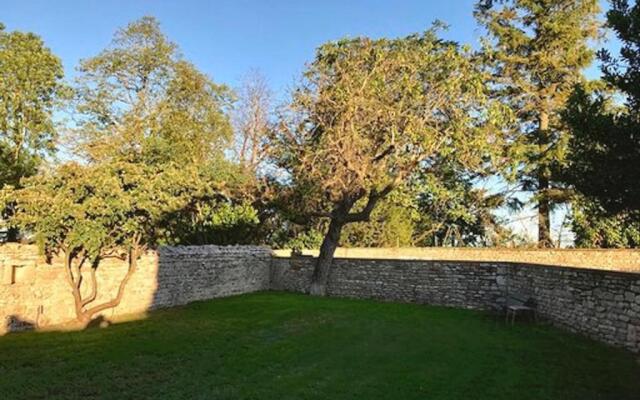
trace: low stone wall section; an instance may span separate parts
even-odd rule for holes
[[[492,263],[456,261],[354,259],[337,258],[334,262],[330,275],[327,290],[329,296],[373,299],[489,310],[503,310],[507,296],[531,296],[538,304],[539,315],[554,324],[618,347],[624,347],[634,352],[640,352],[640,274],[636,273],[514,263]],[[315,259],[308,256],[294,256],[290,258],[278,257],[274,258],[271,271],[271,289],[306,293],[309,287]]]
[[[255,246],[188,246],[184,247],[163,247],[157,252],[149,252],[140,259],[137,271],[128,283],[122,301],[118,307],[106,310],[101,314],[108,319],[128,314],[145,312],[151,309],[181,305],[194,301],[269,289],[269,274],[272,252],[267,248]],[[43,328],[68,322],[75,319],[73,298],[64,274],[63,260],[58,256],[47,262],[35,246],[7,244],[0,247],[0,333],[34,327]],[[97,272],[98,296],[93,305],[109,300],[114,296],[127,268],[126,262],[116,259],[107,259],[102,262]],[[88,267],[83,270],[84,282],[89,282]],[[89,284],[84,284],[81,288],[86,295],[89,291]]]
[[[467,262],[395,260],[353,259],[337,258],[333,262],[327,289],[328,296],[372,299],[448,306],[473,309],[495,310],[504,302],[503,295],[504,289],[499,286],[504,283],[499,277],[499,269],[496,264]],[[304,256],[295,256],[291,258],[274,258],[272,263],[271,278],[271,288],[275,290],[307,292],[311,281],[315,258]]]

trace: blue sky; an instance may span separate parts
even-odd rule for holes
[[[436,19],[441,19],[452,26],[445,36],[462,42],[476,44],[479,32],[472,17],[473,0],[431,1],[424,0],[388,1],[371,0],[275,1],[212,1],[190,0],[177,1],[149,0],[112,1],[28,0],[0,0],[0,20],[11,30],[31,31],[41,35],[49,47],[63,60],[68,76],[72,75],[79,59],[93,56],[107,45],[116,29],[144,15],[153,15],[159,19],[166,34],[180,46],[185,57],[218,82],[233,85],[251,68],[258,68],[264,73],[275,90],[279,91],[291,84],[301,71],[305,63],[312,59],[315,48],[326,41],[348,36],[394,37],[424,30]]]
[[[318,0],[314,1],[272,0],[226,0],[222,1],[186,0],[178,1],[156,0],[75,0],[0,0],[0,21],[6,25],[7,30],[31,31],[41,36],[49,47],[62,59],[68,77],[72,77],[80,59],[93,56],[108,45],[116,29],[145,15],[152,15],[159,19],[163,30],[171,40],[179,45],[185,58],[194,63],[217,82],[234,86],[251,69],[260,69],[276,93],[283,94],[299,75],[307,62],[313,58],[315,48],[327,41],[347,36],[395,37],[425,30],[436,18],[451,25],[444,37],[477,47],[481,33],[472,15],[475,0],[451,0],[447,1],[425,0]],[[536,224],[516,214],[517,230],[533,233]],[[599,75],[595,66],[587,72],[592,77]],[[563,215],[556,213],[553,219],[556,227]],[[616,52],[616,43],[607,43]],[[524,216],[532,214],[532,210],[526,210]]]
[[[475,0],[452,0],[446,1],[424,0],[333,0],[311,1],[275,0],[222,0],[218,1],[190,0],[177,1],[157,0],[102,0],[0,0],[0,20],[11,30],[31,31],[39,34],[53,51],[62,58],[68,76],[72,76],[79,59],[92,56],[108,45],[115,30],[145,15],[152,15],[160,20],[164,32],[179,45],[186,59],[193,62],[216,81],[234,86],[247,71],[253,68],[261,70],[275,91],[280,93],[298,77],[306,62],[312,59],[315,48],[326,41],[348,36],[396,37],[424,30],[437,18],[451,25],[449,31],[443,34],[448,38],[477,46],[481,32],[472,16]]]

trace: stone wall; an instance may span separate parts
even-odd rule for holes
[[[503,309],[507,296],[515,294],[533,297],[538,303],[539,315],[552,323],[616,346],[623,347],[635,352],[640,352],[640,274],[623,272],[499,262],[492,263],[456,261],[355,259],[338,258],[334,260],[327,289],[328,296],[364,298],[490,310]],[[314,258],[306,256],[295,256],[290,258],[274,258],[271,273],[271,289],[304,292],[309,288]]]
[[[268,289],[271,254],[267,248],[251,246],[224,247],[212,246],[194,247],[163,247],[158,253],[150,252],[141,258],[138,269],[129,282],[120,306],[103,312],[104,317],[108,319],[128,314],[145,312],[150,309],[180,305],[193,301]],[[0,247],[0,333],[36,326],[42,328],[67,322],[75,318],[72,293],[64,277],[63,263],[59,257],[48,262],[39,255],[36,246],[7,244]],[[99,290],[95,305],[114,296],[127,267],[124,261],[109,259],[101,263],[97,276]],[[88,285],[83,285],[84,293],[88,291]]]
[[[422,248],[337,248],[335,256],[341,258],[406,260],[443,260],[466,261],[495,263],[496,262],[508,262],[562,266],[582,268],[622,271],[640,272],[640,249],[565,249],[511,248],[433,247],[426,247]],[[274,255],[288,258],[291,254],[291,250],[275,250]],[[302,250],[303,255],[317,256],[319,250]]]
[[[640,352],[640,274],[609,271],[600,271],[584,269],[534,265],[513,264],[504,269],[507,291],[529,293],[536,299],[540,315],[557,325],[619,347],[625,347],[634,352]]]
[[[438,261],[356,259],[337,258],[333,261],[327,292],[328,296],[363,298],[448,306],[477,309],[496,309],[502,301],[504,280],[499,278],[503,271],[494,264],[486,263]],[[290,258],[273,257],[271,274],[271,289],[276,290],[306,292],[309,288],[315,259],[307,256],[295,256]]]
[[[488,310],[501,309],[507,296],[516,292],[533,296],[539,304],[540,315],[553,323],[613,345],[625,347],[633,352],[640,352],[640,274],[636,273],[504,262],[446,261],[403,259],[336,258],[330,276],[327,294],[331,296],[375,299]],[[261,247],[245,246],[230,247],[202,246],[198,247],[166,247],[142,256],[139,269],[130,280],[121,305],[102,314],[107,320],[156,308],[180,305],[195,301],[268,289],[303,292],[309,289],[314,260],[311,256],[272,257],[270,250]],[[44,328],[74,320],[73,299],[64,277],[61,259],[55,258],[49,263],[37,254],[34,246],[2,245],[0,250],[0,332],[22,329],[32,326]],[[126,263],[116,260],[106,260],[98,271],[99,296],[95,303],[111,299],[126,269]]]

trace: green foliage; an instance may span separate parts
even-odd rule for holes
[[[416,200],[416,208],[420,217],[417,223],[415,244],[421,246],[466,246],[499,245],[510,232],[501,226],[501,221],[494,215],[494,211],[504,203],[504,196],[497,194],[490,194],[484,189],[475,187],[478,176],[467,171],[454,163],[446,163],[431,172],[418,174],[411,183],[412,189],[417,195]]]
[[[294,251],[298,251],[306,249],[315,249],[320,248],[324,235],[322,232],[314,228],[312,228],[298,234],[294,237],[287,241],[281,248],[290,249]]]
[[[574,242],[576,247],[595,248],[636,248],[640,247],[640,218],[639,211],[631,212],[623,212],[612,216],[605,211],[598,203],[582,198],[577,198],[572,203],[572,229],[575,235]]]
[[[24,187],[11,194],[17,205],[12,222],[34,235],[34,239],[42,248],[45,254],[51,255],[63,251],[75,256],[86,255],[93,260],[114,249],[124,241],[123,231],[119,227],[128,222],[126,218],[128,202],[124,197],[123,186],[116,177],[101,170],[90,169],[76,164],[67,164],[62,166],[53,174],[39,175],[24,181]]]
[[[603,80],[610,86],[604,90],[592,91],[584,87],[577,87],[565,112],[565,119],[572,129],[573,137],[570,143],[569,164],[564,171],[564,180],[572,185],[583,195],[598,203],[611,215],[621,214],[612,220],[632,218],[640,208],[640,142],[640,34],[640,6],[629,7],[626,1],[613,1],[613,7],[607,14],[609,25],[613,27],[622,43],[621,58],[617,59],[604,50],[598,54],[602,62]],[[617,98],[625,100],[623,105],[616,104],[616,98],[611,98],[611,90]]]
[[[551,245],[549,213],[553,205],[567,200],[567,195],[554,172],[566,164],[567,144],[570,136],[561,117],[562,112],[575,84],[583,81],[582,70],[592,62],[594,52],[589,46],[589,40],[597,38],[599,34],[599,24],[597,20],[599,9],[598,0],[479,0],[475,15],[488,34],[484,44],[483,54],[493,76],[487,83],[492,89],[495,96],[513,109],[517,118],[511,129],[512,134],[510,150],[505,161],[507,177],[518,182],[522,190],[534,193],[533,200],[538,203],[539,223],[539,243],[543,246]]]
[[[372,214],[371,221],[367,223],[357,223],[345,228],[343,246],[374,247],[431,246],[480,246],[503,244],[510,232],[501,226],[501,221],[492,213],[505,202],[502,195],[490,195],[483,189],[475,188],[475,174],[471,174],[451,163],[434,166],[428,171],[419,171],[413,175],[409,182],[390,194]]]
[[[225,245],[253,243],[257,239],[255,233],[259,221],[257,210],[250,204],[246,202],[237,204],[231,203],[228,199],[212,200],[204,200],[199,199],[167,218],[167,230],[169,234],[166,243],[173,244],[191,245],[212,244]]]
[[[13,223],[35,235],[35,241],[41,245],[47,255],[64,251],[74,256],[86,256],[94,260],[112,253],[125,252],[134,247],[144,248],[158,244],[168,234],[163,224],[167,214],[182,210],[194,196],[204,190],[200,185],[201,181],[197,171],[174,168],[160,169],[135,163],[114,163],[85,166],[70,162],[61,166],[50,174],[36,176],[25,181],[25,186],[11,194],[17,205]]]
[[[62,82],[63,70],[61,61],[46,47],[41,38],[32,33],[6,32],[0,23],[0,187],[7,184],[18,185],[21,177],[33,175],[44,157],[53,152],[57,134],[52,118],[52,114],[60,99],[65,97],[67,91]]]
[[[397,197],[401,196],[404,193],[398,190],[391,194],[388,198],[380,202],[379,206],[373,211],[369,222],[359,222],[348,225],[344,229],[341,245],[345,247],[408,247],[413,245],[416,215],[410,204],[408,208],[403,206]]]
[[[174,163],[180,165],[210,162],[222,158],[231,136],[231,126],[225,111],[230,105],[231,95],[226,87],[214,83],[191,64],[179,58],[177,47],[163,35],[156,20],[150,17],[144,17],[117,32],[110,47],[94,57],[81,61],[77,83],[76,113],[79,121],[74,138],[79,145],[76,150],[92,162],[109,162],[114,159],[123,159],[131,162],[151,164]]]

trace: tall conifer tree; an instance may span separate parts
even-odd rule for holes
[[[514,135],[511,157],[514,161],[511,177],[517,180],[522,190],[532,192],[538,214],[538,242],[540,247],[548,247],[552,244],[550,228],[550,212],[553,205],[565,200],[564,191],[555,181],[554,173],[564,162],[569,135],[560,115],[575,84],[584,80],[582,70],[591,64],[595,52],[590,48],[589,41],[599,36],[598,0],[479,0],[475,14],[477,19],[487,32],[484,44],[484,54],[493,74],[492,88],[495,96],[511,106],[518,117],[513,129]]]

